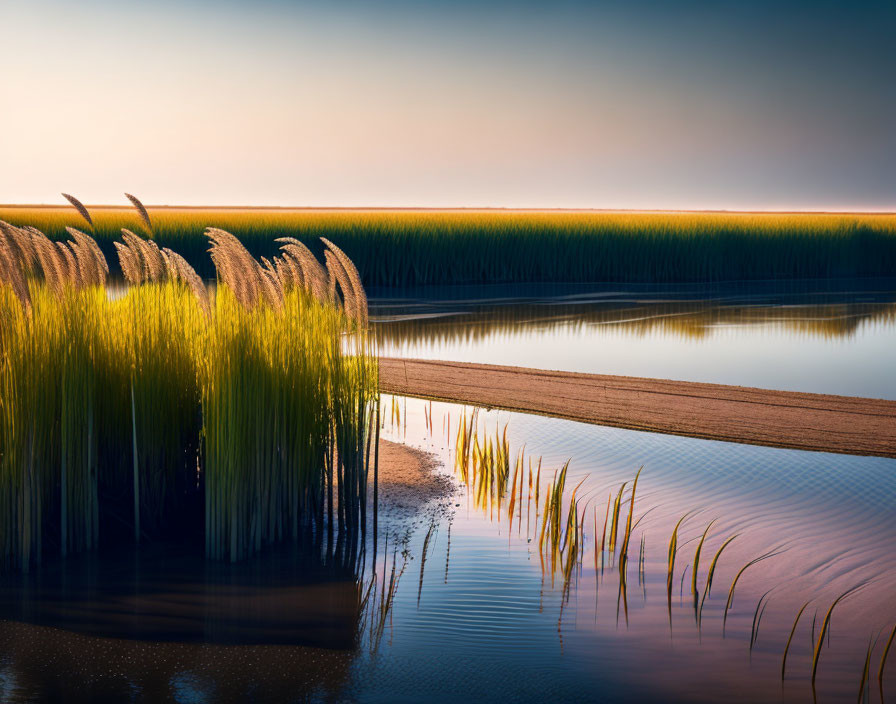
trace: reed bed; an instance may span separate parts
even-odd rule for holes
[[[376,356],[366,328],[366,300],[354,265],[337,246],[327,243],[328,266],[289,243],[273,261],[257,262],[231,233],[211,229],[208,234],[219,282],[212,297],[185,258],[128,230],[113,244],[128,287],[107,289],[108,261],[92,237],[69,227],[66,242],[53,242],[37,229],[0,224],[0,564],[28,570],[48,552],[67,553],[93,549],[101,543],[182,537],[185,530],[203,531],[209,557],[238,560],[270,543],[339,530],[340,539],[356,540],[366,520],[370,437],[378,392]],[[143,228],[152,233],[148,214]]]
[[[273,257],[278,252],[277,237],[292,236],[322,255],[319,237],[330,239],[355,261],[366,286],[394,286],[495,282],[659,282],[891,276],[896,269],[896,215],[864,214],[662,213],[465,211],[364,211],[142,208],[132,209],[90,207],[92,231],[108,257],[122,227],[134,230],[145,228],[159,245],[181,252],[202,277],[214,277],[214,266],[206,250],[204,228],[210,223],[235,234],[255,257]],[[34,224],[54,238],[63,236],[65,226],[80,226],[85,220],[74,208],[8,207],[0,208],[0,217],[15,224]]]

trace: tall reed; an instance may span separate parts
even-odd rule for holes
[[[212,298],[190,264],[177,254],[125,230],[116,247],[129,287],[106,290],[107,261],[92,238],[71,228],[68,242],[54,243],[36,229],[0,225],[0,562],[27,570],[48,549],[65,553],[96,548],[101,540],[119,542],[129,535],[136,541],[179,535],[190,529],[204,530],[208,555],[237,560],[272,542],[299,538],[309,526],[319,538],[325,525],[338,527],[340,539],[355,539],[365,524],[371,423],[377,392],[375,353],[366,330],[366,300],[353,288],[350,311],[344,297],[327,296],[277,272],[284,270],[287,253],[269,267],[257,263],[229,233],[210,232],[220,265],[219,284]],[[351,262],[340,261],[341,277]]]

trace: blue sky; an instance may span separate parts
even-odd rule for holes
[[[119,203],[126,189],[150,203],[354,206],[480,206],[535,207],[896,210],[896,3],[522,3],[500,2],[159,3],[4,0],[0,5],[0,101],[0,202],[58,202],[63,189],[91,203]]]

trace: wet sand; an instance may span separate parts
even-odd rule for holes
[[[381,439],[379,447],[379,484],[380,516],[401,519],[413,517],[421,508],[431,503],[434,510],[440,510],[454,491],[455,485],[447,475],[438,472],[439,460],[432,454],[401,444]]]
[[[896,458],[896,401],[770,390],[692,382],[587,374],[457,362],[380,358],[380,390],[384,392],[551,416],[608,426],[716,440],[806,450]]]

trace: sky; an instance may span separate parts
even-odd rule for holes
[[[489,2],[383,1],[275,2],[0,0],[0,203],[61,203],[63,190],[90,204],[126,204],[125,190],[149,204],[322,206],[807,210],[896,210],[896,3],[816,2]]]

